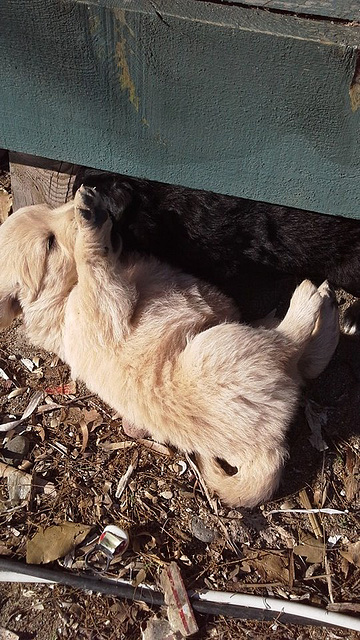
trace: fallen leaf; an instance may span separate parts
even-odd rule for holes
[[[289,580],[289,557],[281,552],[274,550],[265,551],[261,550],[257,551],[245,549],[246,563],[259,574],[264,582],[279,581],[288,584]]]
[[[89,434],[86,422],[83,420],[79,422],[82,434],[82,443],[80,451],[82,453],[84,453],[88,443]]]
[[[144,439],[140,439],[136,441],[149,449],[155,452],[169,457],[173,457],[174,453],[172,449],[171,449],[165,445],[150,440]]]
[[[82,412],[83,417],[87,425],[91,425],[90,429],[91,433],[93,431],[104,422],[104,421],[102,417],[99,413],[99,412],[94,409],[91,410],[83,409]]]
[[[8,399],[11,399],[19,396],[24,394],[27,391],[28,387],[19,387],[21,388],[16,388],[7,395]]]
[[[123,449],[134,447],[137,443],[134,441],[124,441],[122,442],[105,442],[98,445],[100,449],[110,452]]]
[[[358,567],[360,567],[360,541],[358,541],[354,543],[349,543],[346,548],[346,549],[340,551],[341,556],[347,560],[349,562],[357,566]]]
[[[26,562],[29,564],[44,564],[65,556],[85,539],[91,529],[91,526],[77,523],[65,522],[62,524],[49,527],[45,530],[40,528],[33,538],[27,542]]]
[[[135,588],[145,581],[146,577],[146,573],[145,569],[140,569],[132,583]]]
[[[306,558],[307,562],[313,564],[322,562],[324,558],[324,549],[325,549],[323,541],[309,534],[303,534],[300,544],[294,547],[293,551],[295,555],[301,556]]]

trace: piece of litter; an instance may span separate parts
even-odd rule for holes
[[[322,513],[331,515],[340,514],[347,514],[349,510],[341,510],[329,508],[322,508],[300,509],[285,509],[273,510],[269,511],[266,515],[270,515],[276,513],[301,513],[305,514],[310,513]]]
[[[115,555],[122,555],[126,550],[129,543],[128,533],[115,525],[107,525],[104,529],[95,545],[87,553],[85,557],[85,566],[99,573],[105,573],[108,569],[111,561]]]
[[[192,635],[198,631],[198,626],[182,579],[180,570],[175,562],[172,562],[163,569],[160,578],[160,583],[164,592],[165,602],[167,606],[168,618],[171,626],[175,631],[179,631],[185,637]]]
[[[24,501],[29,500],[31,494],[32,482],[32,476],[24,472],[20,471],[11,465],[0,462],[0,477],[6,478],[8,489],[10,502],[12,506],[17,505]]]
[[[61,384],[61,385],[47,387],[45,390],[47,394],[54,395],[64,395],[75,394],[76,392],[76,385],[75,381],[69,381],[71,382]]]
[[[35,365],[33,361],[28,358],[21,358],[20,360],[23,365],[25,366],[28,371],[33,372]]]

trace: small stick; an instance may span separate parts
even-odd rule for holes
[[[116,489],[115,496],[118,500],[120,498],[124,491],[135,468],[136,468],[138,460],[138,452],[137,449],[134,453],[132,460],[125,474],[121,477],[119,481]]]
[[[322,538],[322,533],[320,525],[318,518],[315,513],[311,513],[313,512],[309,510],[308,515],[309,519],[315,535],[318,539]],[[312,506],[305,488],[299,492],[300,502],[305,509],[312,510]]]
[[[326,574],[326,578],[328,587],[329,597],[331,604],[334,604],[333,590],[332,585],[331,574],[328,559],[326,554],[325,553],[324,562],[324,566]]]

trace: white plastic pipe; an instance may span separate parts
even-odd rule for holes
[[[271,597],[250,595],[237,593],[212,591],[211,590],[199,593],[191,599],[193,601],[198,600],[221,605],[227,605],[252,608],[286,614],[313,621],[318,623],[337,626],[357,631],[360,631],[360,619],[347,615],[329,611],[312,606],[296,602],[276,599]]]

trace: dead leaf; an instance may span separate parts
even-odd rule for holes
[[[249,566],[256,571],[265,582],[279,581],[288,585],[289,579],[289,559],[287,554],[285,555],[281,552],[274,550],[265,551],[261,550],[257,551],[246,549],[245,551],[246,561]]]
[[[346,548],[346,549],[340,551],[341,556],[351,563],[358,567],[360,567],[360,541],[358,541],[354,543],[349,543]]]
[[[44,530],[40,528],[33,538],[27,542],[26,562],[29,564],[44,564],[65,556],[75,547],[83,541],[91,530],[91,526],[78,523],[64,522],[63,524],[52,526]]]
[[[318,539],[311,535],[306,533],[302,535],[300,544],[294,547],[293,552],[297,555],[306,558],[307,562],[312,564],[317,563],[321,563],[324,558],[324,544],[322,540]]]
[[[145,581],[146,577],[146,573],[145,569],[140,569],[132,583],[135,588]]]
[[[89,434],[87,426],[85,421],[81,420],[79,424],[81,429],[82,435],[82,443],[80,451],[82,453],[84,453],[88,443]]]
[[[144,439],[140,439],[136,441],[149,449],[155,452],[169,457],[173,457],[174,453],[172,449],[171,449],[167,446],[150,440]]]
[[[83,408],[82,413],[83,417],[87,425],[91,424],[90,431],[93,432],[97,427],[101,425],[104,421],[102,417],[99,413],[99,412],[94,409],[88,410]]]
[[[137,443],[134,441],[124,441],[122,442],[105,442],[98,445],[100,449],[110,452],[123,449],[134,447]]]

